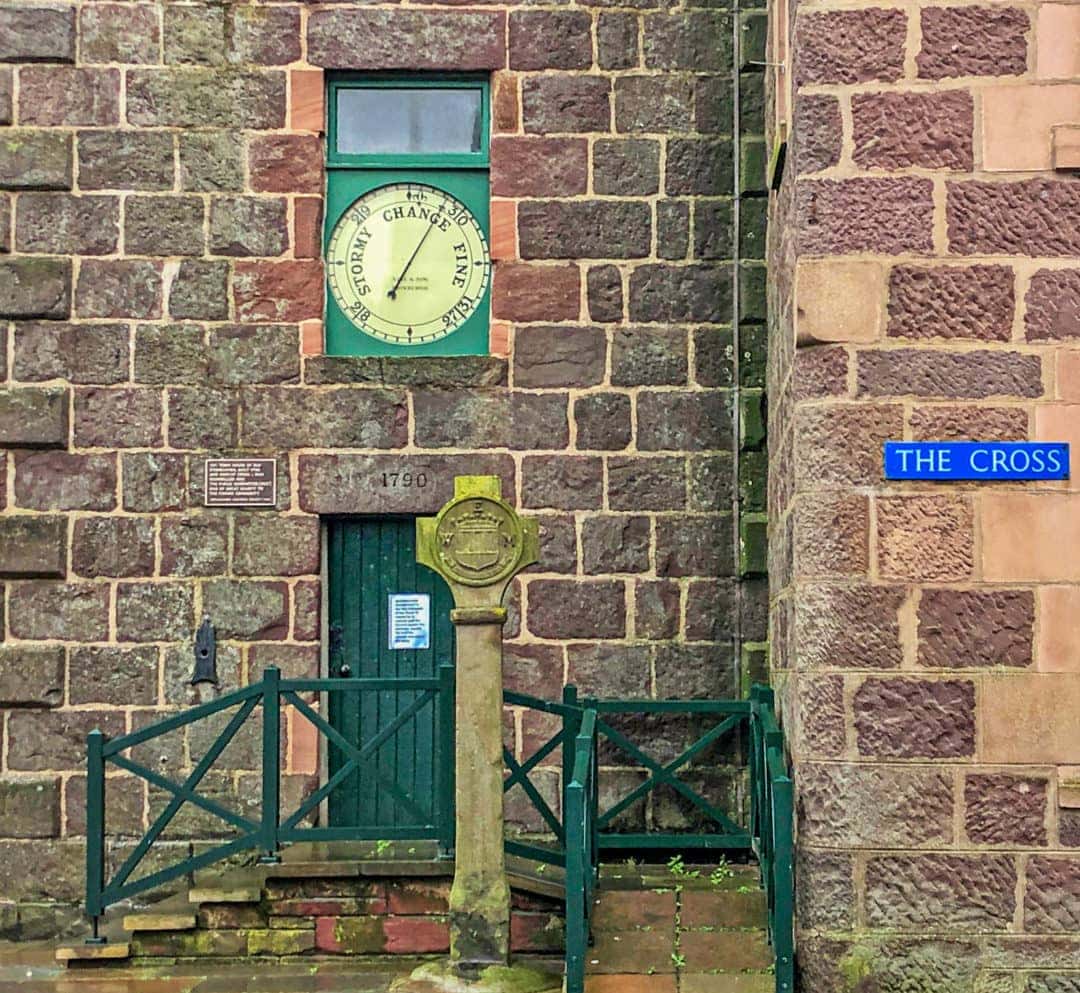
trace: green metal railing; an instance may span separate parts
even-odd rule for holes
[[[793,786],[786,760],[783,737],[775,716],[773,690],[756,684],[751,690],[750,703],[752,709],[750,765],[752,847],[760,866],[762,881],[767,897],[769,936],[776,959],[776,993],[793,993],[795,952],[794,927],[794,809]]]
[[[107,907],[245,851],[259,850],[263,862],[276,862],[282,842],[385,837],[386,830],[304,825],[322,801],[428,705],[439,707],[444,728],[452,726],[454,669],[444,664],[437,678],[395,679],[366,678],[282,679],[276,666],[266,668],[260,681],[136,731],[110,740],[97,729],[87,735],[87,807],[86,910],[93,926],[92,942],[99,939],[99,920]],[[283,704],[294,708],[346,758],[322,786],[301,800],[294,811],[281,811],[280,727]],[[106,872],[106,769],[109,764],[171,794],[171,799],[110,879]],[[261,724],[261,808],[258,820],[243,815],[198,792],[199,784],[258,707]],[[357,745],[345,738],[300,694],[372,692],[413,695],[411,700],[371,738]],[[185,803],[220,819],[239,833],[235,837],[136,879],[131,877]],[[194,723],[206,720],[233,708],[235,712],[182,783],[176,782],[131,757],[131,750]],[[452,809],[433,804],[429,818],[416,801],[382,780],[397,800],[422,823],[396,832],[401,837],[438,838],[444,850],[453,847]],[[438,791],[452,791],[453,754],[437,735],[435,769]]]
[[[566,993],[582,993],[590,924],[601,851],[704,848],[756,855],[767,896],[769,937],[775,953],[776,993],[794,993],[793,793],[784,753],[783,738],[774,714],[772,690],[755,685],[748,700],[578,700],[576,688],[567,686],[560,704],[512,692],[504,693],[504,702],[561,717],[561,728],[521,764],[507,748],[503,756],[510,773],[504,784],[505,791],[521,785],[554,839],[550,845],[508,838],[506,846],[508,853],[566,868]],[[740,735],[748,750],[750,787],[749,826],[739,825],[738,814],[723,811],[678,776],[689,764],[730,735]],[[694,716],[709,726],[693,743],[667,764],[656,761],[613,725],[615,715],[648,714]],[[617,817],[652,790],[667,785],[706,817],[710,830],[691,833],[611,831]],[[632,763],[649,771],[645,780],[606,809],[601,809],[599,794],[599,744],[603,740],[627,756]],[[555,813],[529,778],[529,773],[561,746],[563,770],[562,819]]]

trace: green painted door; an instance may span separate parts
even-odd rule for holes
[[[453,755],[452,750],[454,632],[450,618],[451,592],[440,576],[415,562],[415,518],[377,518],[332,521],[329,526],[329,571],[330,677],[381,680],[376,688],[363,687],[328,694],[331,724],[366,757],[333,791],[329,798],[330,825],[357,838],[436,838],[451,848]],[[391,637],[422,644],[423,635],[412,637],[405,626],[391,624],[391,607],[417,603],[409,594],[429,597],[430,624],[427,648],[391,648]],[[328,745],[328,771],[331,779],[348,758],[332,741]],[[429,685],[418,689],[403,681],[427,680]]]

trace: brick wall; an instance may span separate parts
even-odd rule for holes
[[[592,695],[729,696],[738,691],[736,630],[760,660],[767,629],[762,550],[763,269],[759,261],[741,272],[743,333],[737,362],[731,326],[733,272],[732,14],[714,7],[673,10],[648,3],[579,8],[96,2],[4,3],[0,14],[0,457],[0,705],[4,706],[0,797],[0,925],[25,937],[54,926],[50,901],[80,898],[84,823],[83,738],[93,726],[116,735],[190,703],[191,637],[204,611],[216,623],[224,688],[253,679],[270,662],[295,676],[319,672],[320,514],[433,512],[450,496],[455,473],[497,473],[514,504],[541,520],[543,565],[515,586],[505,675],[508,686],[552,698],[568,678]],[[458,360],[361,360],[321,356],[323,136],[324,69],[490,70],[493,74],[493,356]],[[201,465],[208,453],[277,456],[280,468],[277,512],[211,511],[201,508]],[[763,257],[763,85],[758,66],[743,81],[743,258]],[[120,778],[109,783],[115,861],[161,805],[158,793]],[[284,733],[287,788],[295,797],[314,781],[317,747],[309,726],[291,714]],[[214,794],[249,809],[258,800],[252,741],[225,754]],[[746,409],[740,483],[751,543],[739,584],[733,521],[735,368]],[[629,810],[626,825],[685,826],[687,814],[671,796]],[[176,737],[143,756],[169,772],[188,768],[206,742]],[[545,729],[528,714],[508,714],[508,738],[528,755]],[[425,472],[425,490],[383,488],[383,470]],[[743,17],[748,60],[763,44],[762,12]],[[169,830],[173,844],[213,832],[201,815]],[[678,752],[690,728],[663,736],[660,755]],[[605,790],[625,789],[640,774],[611,772]],[[530,826],[521,798],[511,798],[511,818]],[[536,777],[554,793],[557,770]]]
[[[1080,684],[1073,604],[1080,602],[1074,536],[1080,524],[1077,483],[1005,485],[883,483],[881,448],[885,439],[1077,440],[1080,309],[1080,186],[1073,140],[1080,115],[1080,7],[1073,4],[847,6],[830,2],[790,5],[790,37],[772,39],[787,60],[793,97],[787,170],[772,206],[769,253],[773,315],[770,338],[773,665],[795,758],[799,809],[799,928],[803,987],[816,993],[856,990],[1048,992],[1075,984],[1080,924],[1080,826],[1075,785]]]

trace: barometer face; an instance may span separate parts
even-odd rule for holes
[[[464,325],[483,299],[490,276],[490,259],[486,240],[475,216],[462,202],[440,189],[420,183],[398,183],[380,187],[361,196],[346,209],[331,234],[327,251],[328,283],[342,314],[361,332],[394,345],[423,345],[442,339]]]

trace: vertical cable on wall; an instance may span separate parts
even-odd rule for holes
[[[731,509],[732,517],[732,548],[735,588],[732,622],[732,660],[736,687],[741,688],[742,624],[741,517],[740,481],[742,432],[741,427],[740,267],[741,195],[741,94],[740,90],[741,34],[740,0],[732,0],[732,150],[733,168],[731,325],[732,329],[732,389],[731,393],[733,448]]]

